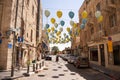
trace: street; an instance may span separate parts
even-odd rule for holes
[[[82,68],[78,69],[76,68],[71,64],[69,64],[61,59],[60,57],[59,62],[55,62],[55,56],[52,56],[52,61],[45,61],[46,68],[43,68],[45,69],[36,74],[30,75],[32,76],[22,78],[21,80],[113,80],[109,78],[109,77],[102,73],[89,68]]]

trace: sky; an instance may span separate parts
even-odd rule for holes
[[[59,23],[62,19],[65,23],[65,25],[63,26],[58,26],[57,30],[59,30],[60,27],[64,28],[63,29],[62,33],[61,36],[64,36],[62,34],[66,33],[67,35],[68,33],[66,30],[67,27],[70,27],[71,29],[70,22],[71,20],[75,22],[78,22],[79,18],[78,17],[78,11],[82,4],[84,0],[42,0],[41,3],[42,1],[43,16],[43,29],[46,23],[50,24],[50,27],[54,26],[51,22],[51,18],[55,18],[56,22]],[[64,44],[50,44],[50,47],[57,46],[58,46],[59,50],[61,51],[66,47],[71,47],[71,42]],[[61,10],[63,14],[61,18],[58,18],[56,14],[56,12],[59,10]],[[69,11],[73,11],[75,15],[73,19],[70,19],[69,14],[68,16]],[[50,12],[50,15],[47,19],[46,16],[44,15],[44,11],[47,10]]]

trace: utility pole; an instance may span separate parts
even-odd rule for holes
[[[11,77],[15,76],[14,75],[14,71],[15,63],[15,48],[16,38],[15,31],[12,31],[13,35],[13,44],[12,55],[12,59],[11,72]],[[17,0],[16,3],[16,9],[15,20],[14,27],[16,28],[17,21],[17,17],[18,13],[17,15],[18,11],[18,5],[19,1]]]

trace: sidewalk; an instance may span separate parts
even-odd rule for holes
[[[9,79],[7,80],[17,79],[23,77],[24,77],[23,73],[27,73],[27,68],[23,68],[25,69],[21,69],[20,71],[16,70],[14,72],[14,77],[9,76],[11,75],[11,71],[4,71],[0,72],[0,80],[5,80]],[[30,73],[33,73],[31,70]],[[31,66],[30,68],[32,68]]]
[[[20,70],[15,69],[14,72],[14,77],[11,77],[11,71],[10,70],[8,71],[0,71],[0,80],[20,80],[18,79],[25,76],[22,74],[27,74],[27,68],[23,68]],[[30,70],[28,75],[31,75],[36,73],[34,72],[33,71],[33,65],[30,65]],[[41,68],[36,69],[39,70],[39,71],[43,69],[45,66],[45,64],[44,66],[42,62],[44,62],[42,59],[41,64]]]
[[[120,72],[114,71],[106,68],[102,66],[100,66],[90,63],[90,67],[103,73],[109,76],[114,80],[120,80]]]

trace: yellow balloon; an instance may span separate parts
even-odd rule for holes
[[[56,20],[53,18],[51,18],[51,23],[54,24]]]
[[[103,16],[102,15],[98,18],[98,22],[102,22],[103,20]]]
[[[57,11],[57,17],[60,18],[62,17],[62,11],[58,10],[60,11]]]
[[[70,32],[70,28],[68,27],[67,26],[67,31]]]
[[[47,29],[47,32],[50,33],[51,29]]]
[[[76,28],[77,27],[77,23],[74,23],[73,27]]]
[[[53,27],[51,27],[52,32],[56,29]]]
[[[87,11],[83,11],[82,14],[82,18],[87,18],[88,14]]]
[[[80,29],[81,28],[77,29],[77,32],[80,33]]]

